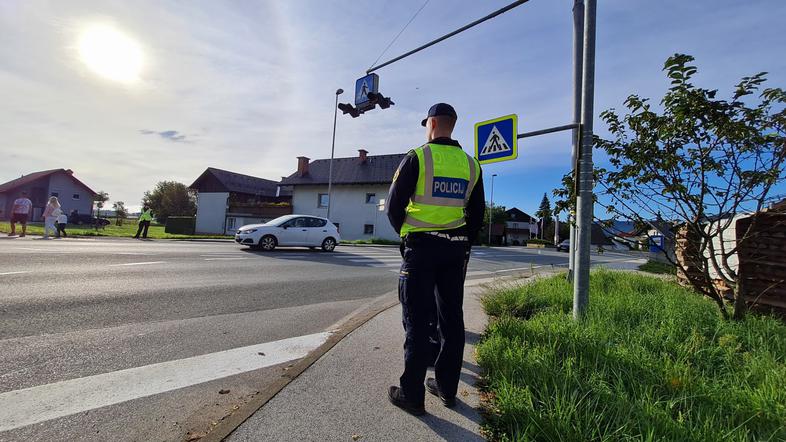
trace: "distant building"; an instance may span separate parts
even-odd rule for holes
[[[75,210],[82,214],[92,214],[93,201],[97,193],[75,177],[71,169],[53,169],[28,174],[0,185],[0,219],[6,220],[10,219],[14,200],[20,196],[22,191],[26,191],[33,204],[32,221],[40,220],[49,197],[57,196],[63,210],[68,214]]]
[[[209,167],[188,187],[197,192],[196,234],[233,234],[242,225],[266,222],[278,217],[292,213],[291,197],[286,190],[279,192],[278,183],[274,181]]]
[[[332,201],[330,217],[331,221],[338,226],[342,238],[351,240],[377,238],[396,240],[400,237],[390,225],[385,212],[380,210],[380,202],[387,199],[387,195],[394,174],[406,154],[398,154],[369,156],[366,150],[360,148],[358,157],[333,159]],[[282,189],[291,188],[294,213],[327,217],[328,195],[328,180],[330,165],[330,159],[322,159],[311,161],[306,157],[298,157],[298,167],[296,172],[281,180]]]
[[[528,239],[536,238],[539,232],[537,219],[522,211],[517,208],[513,208],[506,211],[508,219],[505,224],[505,234],[509,245],[523,245]]]

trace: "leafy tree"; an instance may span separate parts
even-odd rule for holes
[[[104,203],[109,200],[109,196],[107,192],[103,191],[99,191],[93,198],[93,201],[97,210],[97,217],[100,217],[100,210],[104,207]]]
[[[786,92],[779,88],[761,88],[767,79],[764,72],[744,78],[737,84],[730,100],[716,99],[717,91],[693,86],[692,80],[697,70],[690,55],[676,54],[665,61],[664,70],[671,81],[671,86],[657,107],[638,95],[630,95],[625,102],[626,112],[623,116],[611,109],[600,114],[611,135],[610,140],[596,137],[595,145],[609,156],[609,168],[595,170],[597,202],[617,219],[629,220],[654,227],[667,221],[678,227],[686,239],[686,250],[690,250],[692,272],[688,272],[683,262],[667,254],[666,258],[674,264],[696,290],[714,300],[725,317],[729,317],[729,307],[713,281],[718,277],[733,291],[734,299],[733,317],[740,318],[745,310],[745,302],[740,292],[740,278],[736,267],[730,261],[742,244],[753,236],[755,219],[745,232],[737,232],[738,241],[730,241],[736,214],[759,211],[764,207],[773,188],[786,180],[783,167],[786,156]],[[554,192],[564,198],[559,207],[565,208],[575,202],[572,176],[563,178],[565,188]]]
[[[159,223],[165,223],[168,216],[194,216],[196,212],[196,201],[195,194],[185,184],[173,181],[159,181],[152,191],[146,191],[143,197],[142,204],[149,206]]]
[[[128,216],[128,212],[125,206],[123,201],[116,201],[113,205],[113,210],[115,211],[116,219],[116,226],[122,226],[123,220]]]
[[[544,232],[548,224],[550,224],[551,218],[552,213],[551,204],[545,192],[544,194],[538,210],[535,215],[540,219],[541,228],[539,229],[541,234],[541,239],[544,239]],[[553,235],[553,228],[552,230],[552,237]]]
[[[509,217],[506,211],[506,207],[496,205],[492,208],[489,202],[486,202],[486,208],[484,216],[484,225],[481,231],[480,231],[478,240],[482,243],[487,243],[489,235],[489,216],[491,216],[491,220],[493,224],[505,223]]]

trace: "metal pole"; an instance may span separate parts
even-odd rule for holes
[[[582,318],[585,314],[589,299],[590,255],[591,228],[593,205],[593,163],[592,158],[593,136],[594,73],[595,69],[595,44],[596,0],[586,0],[585,4],[584,27],[584,44],[582,86],[582,115],[581,130],[582,140],[579,161],[579,189],[577,195],[577,257],[575,261],[573,315],[574,319]]]
[[[573,120],[575,125],[581,122],[581,104],[583,49],[583,21],[584,7],[583,0],[574,0],[573,15],[573,73],[574,95],[573,99],[574,115]],[[572,282],[575,268],[575,254],[577,249],[576,238],[575,212],[569,211],[568,215],[569,237],[569,261],[567,279]],[[572,149],[572,159],[571,168],[573,172],[574,181],[577,180],[577,162],[580,134],[579,126],[573,130]]]
[[[491,189],[490,202],[489,219],[489,223],[488,232],[489,230],[488,241],[489,247],[491,246],[492,232],[493,202],[494,177],[498,174],[492,174],[491,179]]]
[[[339,88],[336,92],[335,98],[334,111],[334,121],[332,139],[331,156],[329,164],[328,192],[327,216],[326,217],[329,221],[330,217],[330,210],[332,202],[332,179],[333,163],[335,147],[336,124],[337,120],[337,109],[338,99],[339,95],[343,93],[343,89]]]

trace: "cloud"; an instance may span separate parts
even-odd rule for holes
[[[193,143],[194,141],[190,139],[186,140],[187,136],[186,135],[174,130],[158,131],[144,129],[139,131],[141,134],[146,135],[156,134],[165,139],[174,142],[184,142]]]

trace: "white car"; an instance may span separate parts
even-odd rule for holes
[[[264,224],[257,224],[245,225],[239,228],[235,235],[235,241],[239,244],[261,249],[265,251],[271,251],[278,246],[296,246],[321,247],[323,251],[332,252],[340,240],[340,236],[335,225],[325,218],[305,215],[287,215],[275,219]]]

